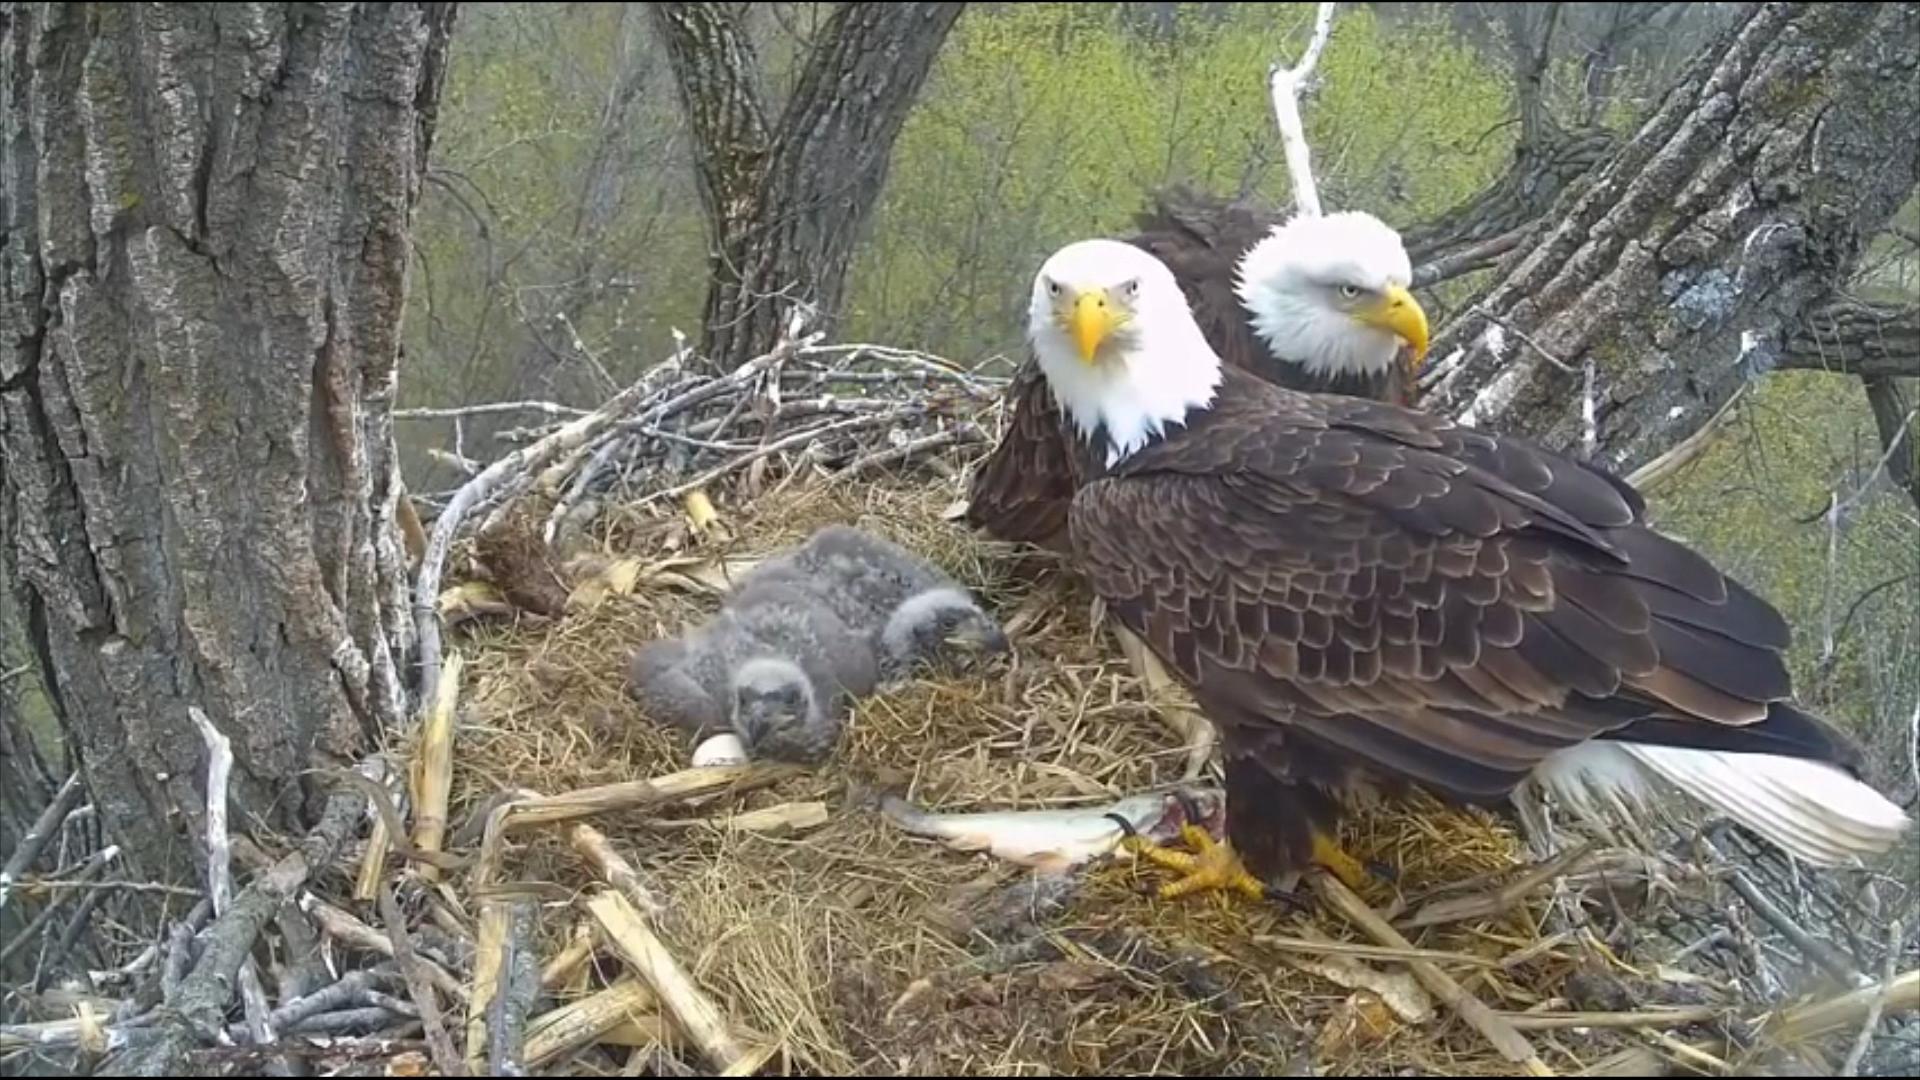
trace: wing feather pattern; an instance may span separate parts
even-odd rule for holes
[[[1217,404],[1176,437],[1152,445],[1080,489],[1069,516],[1076,549],[1107,607],[1153,646],[1219,715],[1285,728],[1461,798],[1504,795],[1553,754],[1636,724],[1723,731],[1761,721],[1791,691],[1780,650],[1787,634],[1777,614],[1698,555],[1645,527],[1639,498],[1604,473],[1524,444],[1453,426],[1444,420],[1352,400],[1304,399],[1229,371]]]

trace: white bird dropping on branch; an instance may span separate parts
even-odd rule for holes
[[[1330,35],[1336,3],[1319,3],[1312,38],[1304,56],[1296,67],[1288,68],[1276,63],[1269,70],[1269,85],[1277,124],[1282,138],[1286,161],[1298,212],[1304,215],[1320,215],[1322,210],[1310,162],[1310,152],[1299,110],[1299,95],[1311,76]]]

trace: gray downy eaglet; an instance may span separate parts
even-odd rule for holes
[[[697,742],[730,730],[738,736],[752,757],[808,763],[824,760],[836,745],[850,699],[872,692],[878,678],[873,648],[810,593],[771,581],[744,581],[713,618],[681,638],[651,642],[635,651],[629,685],[651,718],[683,729]]]
[[[878,659],[880,679],[885,683],[904,679],[921,663],[936,665],[1009,651],[1006,634],[964,586],[923,558],[896,543],[847,525],[821,527],[800,547],[763,562],[743,578],[743,586],[775,582],[810,593],[834,612],[845,625],[869,641]]]

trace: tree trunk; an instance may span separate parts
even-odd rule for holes
[[[1879,434],[1889,478],[1920,508],[1920,419],[1915,416],[1920,403],[1901,380],[1885,375],[1871,375],[1862,377],[1863,387]]]
[[[1912,190],[1920,170],[1920,129],[1911,121],[1920,92],[1920,8],[1860,3],[1760,5],[1697,59],[1640,130],[1566,200],[1549,231],[1509,260],[1476,306],[1441,333],[1430,356],[1436,377],[1423,406],[1562,447],[1579,447],[1590,431],[1599,460],[1624,472],[1665,450],[1717,410],[1743,383],[1780,364],[1795,334],[1849,275],[1863,247]],[[1594,389],[1590,410],[1583,406],[1589,369]]]
[[[1777,367],[1855,374],[1864,378],[1920,377],[1920,303],[1898,306],[1843,298],[1827,303],[1809,314],[1789,337]]]
[[[649,6],[664,38],[682,101],[696,139],[699,189],[708,221],[711,281],[704,316],[704,354],[727,369],[766,351],[777,341],[794,305],[806,309],[816,330],[838,316],[850,260],[885,178],[893,144],[963,3],[842,4],[819,36],[778,126],[770,124],[759,85],[763,72],[730,4],[721,3],[658,3]]]
[[[1498,10],[1509,36],[1517,121],[1521,130],[1508,169],[1488,187],[1445,212],[1435,221],[1409,227],[1402,237],[1415,264],[1432,264],[1501,237],[1509,238],[1494,254],[1503,254],[1552,207],[1563,191],[1607,156],[1616,143],[1612,132],[1594,126],[1568,132],[1555,121],[1546,104],[1544,85],[1552,57],[1552,45],[1561,5],[1507,4]]]
[[[201,827],[206,752],[187,711],[197,704],[233,742],[235,824],[304,832],[311,771],[357,756],[371,733],[406,715],[402,663],[412,632],[395,507],[399,484],[390,420],[409,254],[408,231],[435,119],[454,5],[6,4],[0,82],[5,118],[5,329],[0,345],[0,540],[56,711],[108,832],[143,872],[178,871],[179,832]]]

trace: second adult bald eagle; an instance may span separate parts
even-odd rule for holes
[[[1574,797],[1663,778],[1807,861],[1829,866],[1888,849],[1909,825],[1900,809],[1856,778],[1859,750],[1835,728],[1795,707],[1783,655],[1789,630],[1777,612],[1698,554],[1644,525],[1639,498],[1622,482],[1519,439],[1483,433],[1419,411],[1348,397],[1297,393],[1225,365],[1201,332],[1167,266],[1130,244],[1089,240],[1058,251],[1033,279],[1029,331],[1039,370],[1066,417],[1079,483],[1066,511],[1073,556],[1109,609],[1183,681],[1223,738],[1230,847],[1211,849],[1190,881],[1198,887],[1250,884],[1238,856],[1264,881],[1317,861],[1343,864],[1330,840],[1341,805],[1359,791],[1417,785],[1458,801],[1496,802],[1529,780]]]
[[[1411,401],[1413,374],[1429,343],[1425,310],[1410,294],[1411,262],[1397,232],[1363,211],[1298,217],[1278,225],[1247,207],[1162,196],[1126,242],[1167,264],[1209,343],[1227,365],[1285,387],[1401,403]],[[1066,502],[1076,484],[1060,413],[1032,359],[1018,369],[1007,393],[1012,415],[1005,435],[974,475],[969,492],[968,522],[999,539],[1061,546],[1064,534]]]

